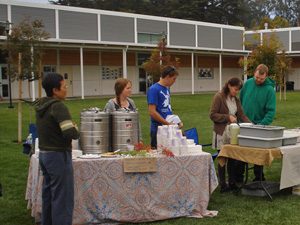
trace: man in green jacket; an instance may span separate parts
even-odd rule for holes
[[[247,117],[255,124],[266,125],[270,125],[273,121],[276,111],[276,95],[274,89],[275,85],[275,81],[268,77],[268,67],[263,64],[259,64],[256,69],[254,77],[246,81],[240,93],[239,97],[241,101],[244,111]],[[245,164],[237,160],[236,167],[236,180],[240,182],[243,181],[243,175],[245,171]],[[260,172],[263,168],[263,166],[254,165],[254,171],[255,177],[253,181],[259,181],[260,177]],[[263,171],[262,172],[262,180],[265,180]]]
[[[35,107],[36,113],[36,122],[40,153],[39,156],[39,163],[43,173],[42,198],[42,225],[71,225],[74,206],[74,180],[72,160],[72,139],[79,139],[79,132],[76,125],[72,121],[68,108],[60,101],[65,100],[67,92],[67,87],[63,77],[59,74],[47,74],[42,81],[42,85],[46,92],[47,96],[40,99]]]

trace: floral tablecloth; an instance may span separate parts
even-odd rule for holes
[[[211,211],[207,210],[210,196],[218,184],[216,173],[211,155],[204,152],[198,155],[184,156],[176,156],[175,158],[161,157],[157,159],[158,172],[148,173],[123,173],[123,162],[122,158],[77,159],[73,161],[75,181],[75,204],[73,218],[73,224],[89,224],[130,222],[134,223],[161,220],[178,217],[192,217],[201,218],[205,216],[216,216],[218,211]],[[28,200],[28,208],[32,211],[31,215],[39,221],[41,213],[41,194],[42,176],[38,166],[38,158],[33,154],[30,164],[26,195],[26,200]]]

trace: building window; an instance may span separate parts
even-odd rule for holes
[[[162,35],[160,34],[152,34],[142,33],[138,33],[138,43],[151,44],[158,44],[160,40],[162,37]]]
[[[140,66],[145,62],[148,60],[150,60],[151,54],[138,54],[138,65]]]
[[[198,79],[213,79],[213,68],[199,68]]]
[[[102,69],[102,80],[114,80],[120,78],[124,77],[123,76],[123,69],[122,67],[112,66],[103,66]]]
[[[41,78],[43,79],[44,76],[51,73],[56,73],[56,66],[44,66],[42,71]]]

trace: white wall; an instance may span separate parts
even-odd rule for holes
[[[101,66],[84,66],[84,84],[85,96],[93,96],[114,95],[114,88],[115,80],[102,80],[101,71]],[[191,68],[183,67],[179,69],[179,75],[175,83],[171,88],[171,93],[192,93],[192,73]],[[194,81],[194,92],[218,91],[220,89],[219,84],[219,69],[214,67],[213,79],[198,79],[197,75],[197,71],[195,68]],[[73,97],[81,97],[81,83],[80,66],[72,66],[73,84]],[[127,69],[127,77],[132,83],[132,94],[139,94],[139,88],[138,67],[130,66]],[[228,79],[235,76],[243,80],[243,70],[239,68],[225,68],[222,72],[222,87]],[[289,75],[289,81],[295,81],[294,88],[296,90],[300,90],[300,68],[295,69],[293,74]],[[30,98],[31,86],[28,87],[28,80],[22,82],[22,98]],[[12,99],[19,99],[19,92],[18,81],[14,81],[12,84]],[[38,98],[38,81],[35,81],[35,97]],[[42,97],[46,95],[44,90],[42,88]]]

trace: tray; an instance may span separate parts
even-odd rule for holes
[[[252,196],[263,197],[267,195],[267,194],[261,186],[259,182],[257,181],[255,182],[254,182],[247,184],[244,185],[241,190],[242,190],[242,195],[247,195]],[[280,184],[277,182],[270,182],[262,181],[262,182],[264,186],[270,194],[272,194],[280,191]]]
[[[239,145],[242,146],[254,147],[263,148],[274,148],[282,146],[282,137],[276,138],[266,138],[252,137],[248,136],[238,135]]]
[[[289,145],[295,145],[297,142],[297,140],[300,135],[300,134],[296,135],[298,134],[294,134],[284,133],[282,141],[282,145],[284,146]]]
[[[297,142],[300,143],[300,129],[287,129],[285,130],[284,131],[284,135],[287,134],[291,134],[298,135]]]
[[[282,137],[285,127],[274,126],[256,125],[251,125],[249,126],[240,126],[240,134],[244,136],[258,137],[263,138],[271,138]]]
[[[96,159],[101,158],[101,155],[85,154],[87,155],[82,155],[77,158],[86,159]]]

